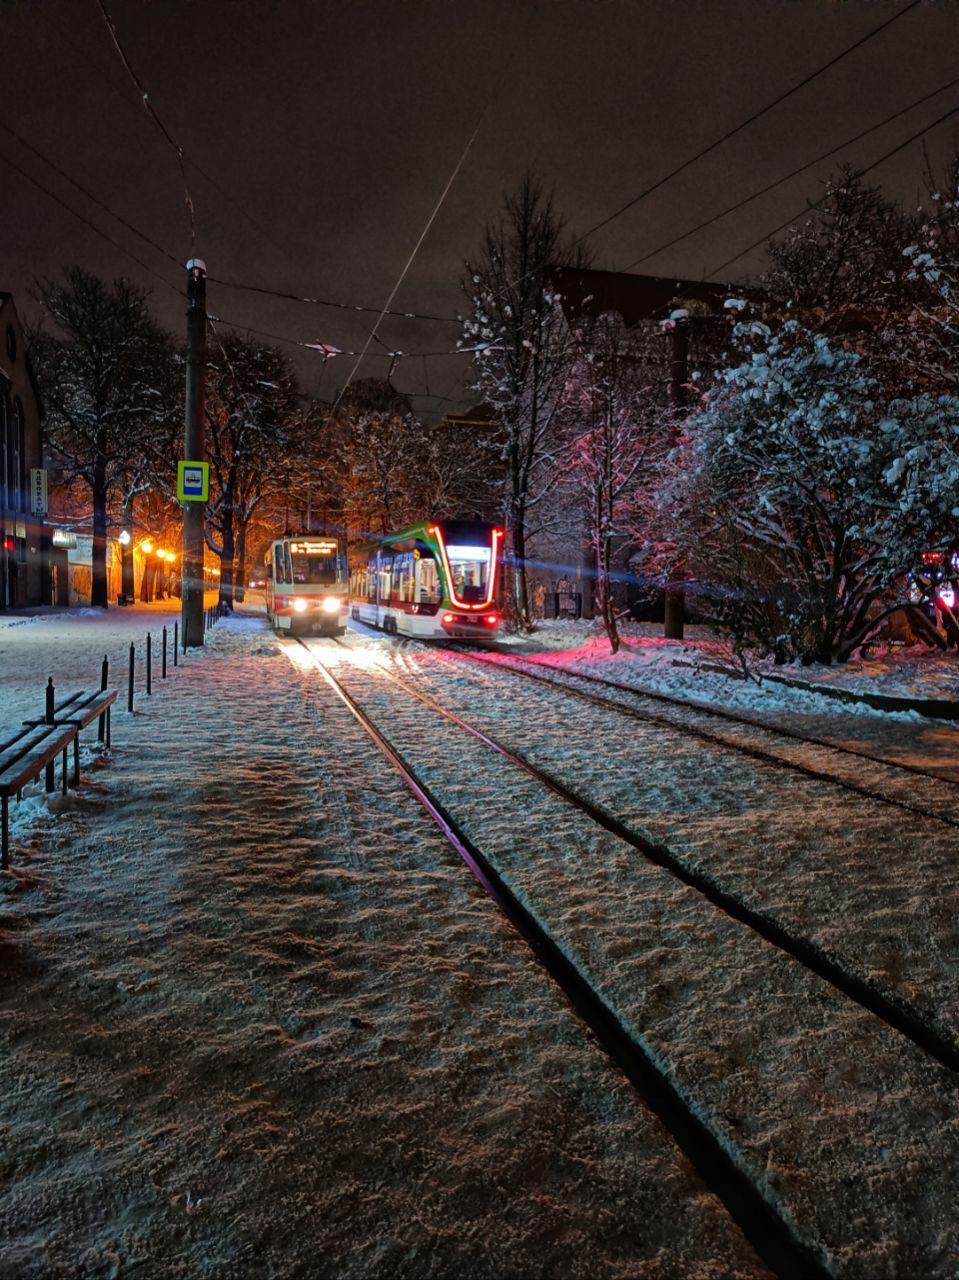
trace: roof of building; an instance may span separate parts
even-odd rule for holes
[[[729,286],[701,281],[677,280],[674,276],[662,277],[597,270],[589,268],[551,267],[549,271],[550,279],[561,295],[564,310],[568,316],[586,316],[594,318],[608,312],[617,312],[628,327],[644,321],[656,321],[668,318],[671,312],[692,302],[697,304],[693,313],[722,314],[724,301],[730,294]]]

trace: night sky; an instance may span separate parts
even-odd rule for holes
[[[272,336],[294,359],[308,391],[329,398],[356,364],[346,355],[328,363],[295,343],[326,342],[347,351],[361,351],[376,319],[224,287],[216,279],[379,309],[385,304],[471,137],[477,135],[392,305],[396,309],[454,318],[462,311],[461,265],[528,166],[536,168],[577,235],[587,231],[908,4],[817,0],[346,0],[104,0],[125,53],[164,128],[185,153],[187,185],[195,207],[196,253],[208,263],[208,309],[224,323]],[[12,290],[21,313],[32,315],[31,280],[76,263],[110,278],[123,274],[151,290],[151,305],[162,322],[182,334],[184,264],[194,251],[177,154],[143,107],[97,0],[0,0],[4,74],[0,80],[0,289]],[[925,0],[831,69],[590,237],[595,267],[622,270],[685,230],[959,76],[959,4]],[[841,158],[866,166],[959,104],[955,86],[712,226],[634,266],[633,270],[700,280],[821,194],[821,181]],[[457,324],[384,318],[377,334],[388,349],[405,353],[392,378],[426,417],[467,404],[468,359],[455,355]],[[959,131],[957,114],[867,175],[890,195],[913,205],[921,189],[922,144],[941,165]],[[763,269],[763,253],[756,248],[722,273],[739,282]],[[392,362],[375,341],[356,376],[384,375]],[[141,261],[142,266],[32,185],[26,173]],[[155,243],[153,247],[108,215],[103,204]]]

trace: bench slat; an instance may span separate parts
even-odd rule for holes
[[[103,714],[118,698],[118,690],[105,690],[84,696],[81,692],[56,705],[54,712],[54,725],[63,724],[77,724],[82,728],[87,727],[93,720]],[[46,724],[45,719],[36,719],[23,722],[33,728]]]
[[[64,731],[62,726],[41,724],[24,730],[15,738],[4,744],[0,754],[0,773],[13,766],[28,752],[40,745],[51,735],[59,735]]]
[[[76,726],[61,727],[58,733],[47,735],[46,739],[33,747],[17,759],[0,768],[0,793],[12,794],[20,789],[71,744],[77,736]]]

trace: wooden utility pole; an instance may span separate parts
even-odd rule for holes
[[[206,312],[205,291],[206,269],[203,260],[194,258],[187,263],[188,285],[184,459],[190,462],[205,461],[204,432],[204,395],[206,352]],[[181,640],[184,648],[202,646],[204,642],[204,542],[205,502],[183,501],[181,619]]]
[[[686,404],[686,390],[688,382],[689,335],[689,323],[687,319],[676,317],[671,333],[670,399],[675,410]],[[671,587],[666,590],[664,609],[664,638],[682,639],[684,635],[684,593],[682,588]]]

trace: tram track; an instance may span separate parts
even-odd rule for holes
[[[694,926],[707,939],[707,952],[710,950],[708,939],[713,933],[729,942],[722,941],[723,964],[735,964],[738,973],[752,973],[752,960],[743,964],[731,958],[742,950],[730,929],[739,929],[743,936],[753,938],[753,950],[764,947],[769,954],[765,963],[771,973],[778,972],[777,966],[791,965],[795,970],[795,980],[790,979],[789,986],[809,987],[809,996],[802,996],[805,1011],[799,1015],[804,1024],[811,1010],[816,1010],[826,991],[832,992],[825,1002],[830,1009],[837,1051],[841,1060],[848,1056],[849,1027],[858,1028],[855,1037],[865,1037],[868,1024],[868,1041],[862,1045],[873,1065],[869,1068],[883,1080],[883,1091],[896,1081],[894,1093],[913,1091],[915,1080],[922,1079],[923,1115],[930,1114],[939,1096],[953,1097],[957,1053],[955,1041],[931,1013],[919,1009],[894,993],[873,985],[807,937],[783,928],[775,917],[758,911],[722,886],[705,883],[701,891],[697,878],[700,872],[679,862],[679,874],[673,874],[673,867],[635,845],[633,835],[652,847],[656,855],[660,848],[588,796],[576,795],[576,801],[585,801],[585,806],[570,799],[570,792],[576,789],[549,773],[549,769],[539,768],[519,752],[495,740],[488,723],[482,729],[468,723],[469,710],[458,716],[410,683],[414,677],[421,682],[426,672],[415,665],[408,677],[390,668],[416,653],[407,646],[397,649],[387,667],[377,662],[372,668],[367,659],[358,668],[342,667],[355,701],[369,712],[383,738],[391,742],[422,785],[428,780],[431,797],[439,801],[440,817],[436,819],[444,828],[459,829],[470,840],[469,829],[472,831],[472,859],[479,861],[480,855],[506,892],[506,899],[496,901],[511,920],[516,923],[516,915],[507,909],[508,902],[515,901],[523,914],[531,916],[533,931],[529,934],[522,928],[525,938],[539,955],[611,1055],[619,1063],[621,1055],[608,1045],[601,1015],[596,1025],[555,972],[536,940],[545,933],[560,956],[570,959],[576,976],[598,997],[601,1008],[611,1014],[625,1034],[629,1053],[638,1051],[646,1068],[653,1071],[653,1080],[664,1080],[671,1088],[669,1106],[679,1105],[679,1119],[668,1120],[665,1112],[658,1112],[674,1132],[678,1123],[681,1129],[684,1112],[689,1112],[696,1122],[694,1144],[704,1136],[699,1132],[703,1125],[709,1151],[717,1146],[728,1155],[749,1183],[762,1206],[762,1224],[765,1224],[771,1201],[773,1216],[784,1221],[787,1241],[798,1240],[801,1248],[810,1249],[817,1264],[827,1270],[822,1272],[803,1271],[801,1265],[798,1274],[826,1274],[830,1272],[830,1254],[819,1252],[816,1233],[812,1239],[796,1228],[795,1204],[788,1200],[784,1210],[745,1151],[737,1146],[736,1120],[731,1134],[720,1114],[714,1114],[717,1098],[704,1102],[715,1091],[709,1086],[705,1094],[698,1094],[703,1083],[693,1056],[693,1093],[690,1093],[686,1076],[691,1061],[685,1046],[672,1046],[672,1034],[668,1034],[662,1051],[656,1050],[665,1028],[657,1024],[662,1015],[657,996],[643,996],[645,975],[657,969],[655,963],[651,971],[648,961],[640,958],[649,952],[648,931],[656,917],[647,921],[648,888],[643,873],[635,874],[636,909],[629,911],[639,924],[639,932],[630,932],[629,951],[636,956],[628,968],[639,987],[630,991],[607,965],[618,962],[612,957],[623,952],[610,950],[606,937],[598,957],[593,954],[592,942],[575,930],[576,900],[592,899],[593,892],[599,888],[605,898],[614,890],[620,892],[622,883],[622,861],[610,847],[594,865],[580,860],[581,855],[570,856],[566,870],[556,864],[561,877],[565,877],[566,890],[559,901],[552,901],[551,879],[535,879],[543,874],[536,868],[540,864],[550,865],[563,848],[574,849],[576,841],[567,836],[572,818],[551,829],[562,834],[540,849],[529,845],[529,857],[518,852],[528,846],[516,842],[528,840],[530,831],[549,832],[556,818],[524,819],[519,817],[525,805],[530,814],[539,814],[539,806],[529,789],[503,782],[507,774],[524,777],[551,797],[550,804],[578,813],[599,831],[607,833],[605,838],[642,855],[636,860],[636,868],[648,865],[650,872],[674,881],[681,892],[690,892],[703,902],[699,911],[703,921]],[[478,753],[487,753],[501,762],[493,772],[497,777],[488,782],[486,806],[494,788],[506,785],[513,798],[502,802],[517,810],[516,830],[506,844],[483,824],[468,821],[465,829],[456,814],[462,814],[460,781],[463,769],[469,769],[470,777],[485,777],[490,773],[480,763]],[[768,996],[760,996],[752,1016],[763,1026],[763,1037],[772,1036],[771,1045],[784,1033],[781,1016],[768,1004]],[[680,965],[687,949],[681,940],[682,929],[690,927],[680,924],[680,938],[665,943],[671,947],[674,942],[680,943],[675,958]],[[643,1073],[627,1075],[655,1109],[654,1101],[643,1092]],[[837,1069],[842,1079],[860,1070],[853,1060]],[[822,1214],[828,1219],[836,1209],[819,1202],[813,1219],[817,1221]],[[438,753],[446,753],[454,763],[437,772]],[[473,743],[469,751],[457,748],[452,732]],[[704,912],[711,911],[728,924],[713,928]],[[682,911],[680,901],[667,908],[668,918],[675,920]],[[711,1019],[705,1018],[701,1034],[709,1039],[716,1035],[711,1028]],[[774,1107],[789,1106],[791,1084]],[[753,1240],[753,1226],[742,1228],[767,1261],[769,1257]],[[753,1005],[753,978],[746,981],[744,992],[749,992],[749,1005]],[[722,1188],[723,1173],[718,1183],[705,1179],[725,1199]],[[462,681],[456,681],[461,696],[469,698]],[[777,1085],[771,1085],[770,1098],[783,1093]],[[946,1071],[930,1089],[930,1079],[936,1079],[936,1071]],[[759,1105],[759,1111],[771,1104],[768,1097]],[[728,1087],[720,1088],[720,1097],[730,1092]],[[568,920],[574,920],[574,932],[571,935]],[[700,1156],[690,1156],[699,1168]],[[816,983],[825,983],[818,996]],[[703,951],[702,942],[690,949]],[[928,1062],[928,1069],[919,1069],[921,1062]],[[675,859],[674,851],[666,849],[666,854]],[[726,948],[731,947],[729,961],[726,961]],[[770,1263],[782,1275],[778,1263]],[[713,1120],[722,1120],[717,1130]],[[939,1173],[929,1178],[939,1182]],[[511,850],[504,862],[503,851]],[[783,1010],[790,1008],[791,995]],[[544,887],[551,897],[543,898]],[[673,1052],[679,1051],[679,1057],[673,1059]],[[613,819],[611,823],[603,822],[603,818]],[[818,1120],[812,1129],[818,1132]],[[440,731],[440,721],[447,727]],[[708,892],[718,887],[718,894]],[[806,1221],[801,1211],[799,1221]],[[724,1051],[720,1060],[727,1060]],[[800,974],[807,974],[807,978],[800,978]]]
[[[365,731],[449,840],[451,846],[536,955],[604,1049],[667,1128],[706,1185],[720,1199],[761,1259],[783,1280],[830,1277],[833,1273],[819,1249],[802,1238],[781,1208],[752,1179],[709,1123],[700,1115],[655,1054],[633,1034],[623,1020],[531,910],[402,753],[313,649],[300,638],[295,639],[311,656],[319,675]],[[407,684],[382,668],[378,674],[412,693]],[[510,759],[510,754],[488,742],[489,746]]]
[[[382,667],[383,675],[428,709],[463,730],[547,788],[551,792],[699,894],[718,909],[794,959],[914,1043],[950,1071],[959,1071],[959,1044],[907,1002],[890,995],[853,972],[807,938],[790,931],[771,915],[758,910],[723,888],[716,880],[689,866],[668,846],[652,841],[604,807],[555,776],[442,705],[391,670]]]
[[[787,758],[752,742],[738,740],[710,730],[690,720],[681,721],[594,691],[604,687],[638,700],[665,704],[691,719],[712,719],[753,730],[770,739],[779,739],[839,756],[850,756],[888,772],[894,780],[914,775],[945,789],[959,789],[958,781],[904,762],[896,762],[849,747],[704,704],[578,672],[549,668],[550,675],[528,669],[535,664],[515,659],[509,661],[493,660],[472,651],[445,646],[432,646],[444,654],[455,655],[455,661],[469,661],[488,670],[509,672],[520,678],[565,693],[582,702],[622,715],[626,718],[665,727],[765,763],[774,768],[788,770],[859,796],[880,802],[954,829],[959,829],[959,818],[839,775],[835,769],[818,768],[799,760]],[[946,804],[956,804],[955,797],[950,794]],[[577,687],[576,681],[594,688]]]

